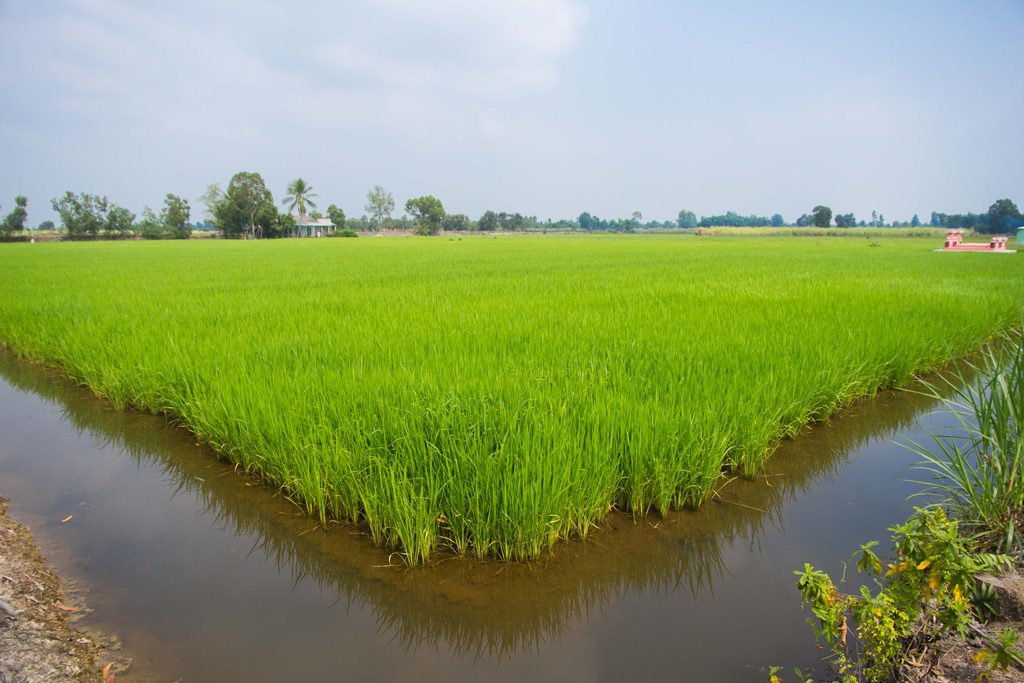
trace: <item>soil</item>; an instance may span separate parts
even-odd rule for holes
[[[973,683],[977,681],[987,681],[991,683],[1024,682],[1024,658],[1018,656],[1017,665],[1011,664],[1004,670],[989,670],[989,666],[977,660],[984,650],[992,648],[984,641],[999,642],[998,634],[1005,628],[1014,628],[1020,638],[1013,650],[1018,653],[1024,648],[1024,577],[1020,573],[1022,568],[1018,567],[1015,572],[999,577],[983,574],[978,577],[980,581],[990,587],[995,598],[993,608],[998,617],[984,624],[974,624],[971,631],[966,639],[948,636],[927,645],[915,663],[904,665],[901,670],[900,682],[955,683]]]
[[[972,635],[965,640],[954,637],[946,637],[929,645],[921,661],[914,665],[904,664],[899,681],[907,683],[974,683],[978,681],[988,681],[992,683],[1024,682],[1024,670],[1012,666],[1002,671],[998,670],[989,671],[989,667],[977,661],[977,657],[985,645],[979,637]],[[978,628],[992,639],[997,640],[997,633],[1007,626],[1015,628],[1024,642],[1024,623],[999,621],[983,625]],[[987,677],[981,676],[987,672]]]
[[[22,683],[111,682],[131,664],[120,654],[118,641],[76,628],[74,623],[89,611],[78,597],[66,589],[59,577],[49,569],[29,530],[7,516],[7,501],[0,498],[0,683]]]

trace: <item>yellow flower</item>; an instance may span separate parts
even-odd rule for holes
[[[898,573],[902,572],[913,564],[908,561],[903,561],[897,565],[889,564],[889,571],[885,575],[886,578]]]

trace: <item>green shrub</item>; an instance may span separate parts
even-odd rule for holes
[[[811,622],[817,637],[824,639],[832,649],[832,663],[843,680],[888,681],[907,655],[942,633],[965,635],[974,612],[968,597],[976,592],[976,573],[1006,570],[1014,564],[1008,556],[973,552],[970,541],[960,535],[957,522],[948,518],[942,508],[937,508],[920,509],[905,523],[892,528],[895,558],[884,570],[884,579],[875,581],[877,591],[873,593],[868,586],[862,586],[858,595],[842,595],[828,575],[805,563],[804,570],[795,572],[802,598],[815,615]],[[857,559],[857,570],[877,577],[883,575],[883,563],[873,550],[873,542],[862,546]],[[847,638],[850,630],[856,638]]]
[[[348,228],[344,228],[327,234],[328,237],[351,238],[357,237],[359,236],[358,232],[352,229]]]

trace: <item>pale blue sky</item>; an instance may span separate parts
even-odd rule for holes
[[[574,217],[584,210],[610,219],[640,210],[646,218],[672,219],[682,207],[706,215],[731,210],[768,215],[778,211],[791,221],[820,202],[867,219],[873,208],[898,221],[931,212],[984,211],[997,198],[1024,199],[1024,2],[614,2],[610,0],[376,0],[372,2],[161,2],[0,0],[0,213],[10,209],[18,192],[29,197],[30,224],[52,217],[48,201],[67,190],[103,194],[135,211],[160,204],[168,191],[194,200],[212,181],[225,184],[236,170],[260,171],[279,201],[289,180],[301,176],[315,187],[322,207],[335,202],[352,215],[362,214],[366,191],[377,183],[392,191],[400,207],[412,195],[435,194],[450,212],[517,211],[545,218]]]

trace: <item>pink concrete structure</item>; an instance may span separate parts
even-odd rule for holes
[[[963,243],[963,231],[958,229],[954,229],[947,232],[943,249],[949,251],[1007,251],[1006,245],[1008,240],[1008,237],[992,237],[988,244],[980,243]]]

